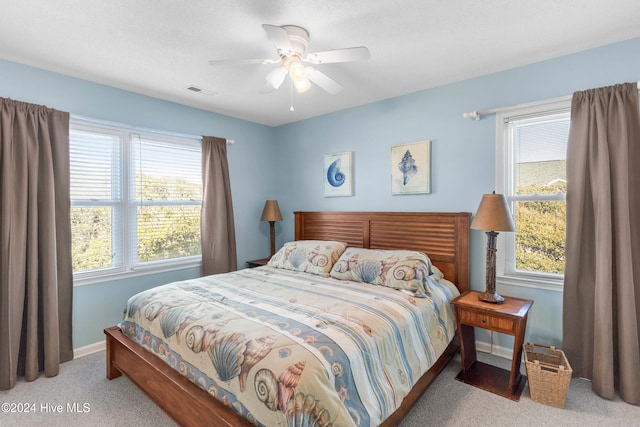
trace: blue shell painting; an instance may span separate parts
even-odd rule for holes
[[[330,185],[334,187],[338,187],[342,186],[345,182],[346,178],[344,173],[340,169],[341,165],[341,161],[342,160],[338,159],[331,163],[327,171],[327,180]]]
[[[398,164],[398,169],[402,172],[403,176],[403,185],[407,185],[411,177],[417,173],[417,166],[415,165],[415,161],[412,155],[410,150],[407,150],[404,155],[402,159]]]
[[[413,143],[396,145],[391,147],[391,168],[392,194],[430,193],[431,189],[430,174],[430,145],[431,141],[426,140]]]
[[[353,196],[352,152],[346,152],[337,154],[327,155],[324,156],[324,181],[325,197],[342,196]]]

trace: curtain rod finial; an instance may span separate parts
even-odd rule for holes
[[[463,118],[471,118],[475,120],[479,120],[480,118],[480,117],[477,111],[473,111],[471,112],[467,112],[463,113]]]

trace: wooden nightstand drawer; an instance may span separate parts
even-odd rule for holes
[[[493,314],[492,315],[488,315],[461,309],[458,310],[459,322],[467,325],[474,326],[512,335],[516,333],[517,327],[517,322],[515,319],[497,316]]]

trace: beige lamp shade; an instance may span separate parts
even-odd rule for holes
[[[488,231],[515,231],[515,227],[510,212],[506,198],[503,194],[484,194],[480,204],[470,228],[473,229]]]
[[[260,221],[270,221],[268,222],[277,221],[282,221],[282,216],[278,204],[277,200],[266,200],[261,217]]]

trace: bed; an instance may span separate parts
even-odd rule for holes
[[[130,300],[122,323],[105,330],[107,349],[107,379],[113,379],[124,374],[181,425],[249,426],[258,424],[269,425],[397,425],[458,349],[451,323],[451,312],[439,298],[455,296],[447,283],[453,282],[461,293],[469,287],[469,213],[343,212],[295,212],[295,241],[284,245],[268,266],[171,284],[151,290]],[[370,254],[396,255],[415,250],[428,255],[425,282],[434,287],[404,289],[393,281],[391,286],[370,285],[353,265]],[[411,327],[407,337],[395,336],[408,328],[393,326],[386,334],[393,346],[406,346],[408,341],[427,341],[424,354],[401,358],[406,368],[398,368],[398,378],[390,379],[387,362],[390,344],[371,344],[370,337],[382,334],[399,306],[405,306]],[[327,264],[322,259],[322,250],[314,252],[314,262],[306,262],[307,272],[299,273],[278,264],[283,257],[293,259],[296,247],[314,246],[317,242],[344,242],[346,247]],[[437,298],[441,313],[433,317],[438,339],[425,338],[424,331],[414,325],[423,321],[417,310]],[[361,350],[356,354],[340,354],[338,331],[347,323],[358,324],[348,340]],[[168,293],[179,306],[190,307],[191,314],[150,298]],[[223,306],[224,314],[203,315],[199,309],[213,303]],[[262,377],[270,380],[276,392],[270,397],[261,397]],[[136,316],[142,319],[174,319],[161,325],[139,325],[133,321]],[[371,364],[374,373],[356,374],[347,368],[348,362],[352,362],[356,371]],[[210,377],[201,374],[200,366],[215,364],[216,372]],[[230,324],[248,324],[244,332],[225,331]],[[285,305],[291,305],[294,314],[284,320],[279,317]],[[181,340],[191,350],[182,355],[173,351]],[[235,397],[246,395],[263,403],[244,403]],[[196,301],[186,301],[184,294],[173,294],[175,287],[190,294]],[[367,311],[375,311],[376,320],[360,321]],[[373,309],[363,308],[366,298],[378,300]],[[397,390],[389,395],[384,382],[393,382]],[[373,392],[363,386],[363,382],[374,383]],[[376,366],[376,360],[383,358],[385,366]],[[240,360],[230,364],[228,354]],[[268,333],[258,331],[258,327],[265,327]],[[282,329],[286,336],[275,335]]]

